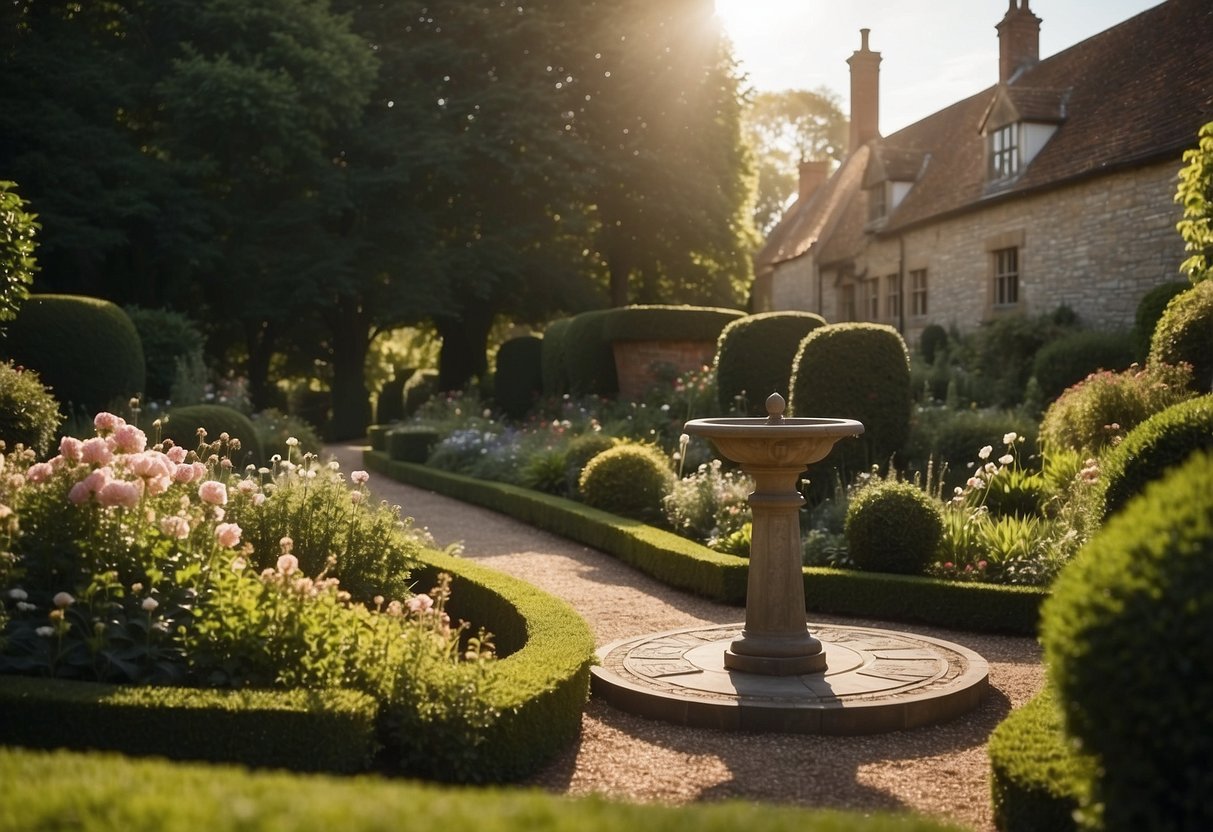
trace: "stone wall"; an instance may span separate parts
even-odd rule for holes
[[[679,374],[713,365],[716,343],[712,341],[689,341],[630,340],[612,342],[621,400],[639,401],[649,389],[659,383],[662,372],[672,369]]]

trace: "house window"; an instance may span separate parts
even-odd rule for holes
[[[900,284],[898,274],[891,274],[886,277],[886,306],[887,318],[891,320],[896,320],[900,317],[901,311]]]
[[[879,278],[874,278],[866,282],[866,320],[875,321],[879,320],[879,294],[880,282]]]
[[[994,273],[993,298],[995,307],[1004,307],[1017,305],[1019,301],[1019,275],[1018,248],[1012,247],[993,251],[994,263]]]
[[[1005,179],[1013,176],[1019,172],[1021,165],[1018,124],[1010,124],[993,132],[990,137],[990,178],[994,180]]]
[[[883,182],[869,189],[869,221],[873,221],[881,219],[885,217],[887,212],[886,186]]]
[[[926,269],[917,269],[909,272],[911,290],[911,311],[914,316],[926,316],[928,311],[928,300],[927,273]]]
[[[843,321],[853,321],[857,320],[857,311],[855,291],[855,286],[852,282],[840,286],[840,293],[839,302],[840,306],[839,313],[839,319]]]

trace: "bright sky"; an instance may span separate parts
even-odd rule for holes
[[[758,90],[815,89],[823,85],[840,95],[844,113],[849,112],[849,68],[845,61],[860,45],[860,28],[871,28],[869,47],[883,54],[880,69],[880,131],[887,135],[997,82],[998,44],[995,26],[1007,12],[1008,0],[715,0],[716,7],[751,85]],[[1032,12],[1041,19],[1040,52],[1044,59],[1158,4],[1161,0],[1029,0]]]

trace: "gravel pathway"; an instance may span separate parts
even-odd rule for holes
[[[567,795],[599,794],[617,800],[671,804],[730,799],[858,810],[911,811],[964,825],[978,832],[992,832],[987,736],[1012,708],[1023,704],[1042,688],[1044,674],[1040,648],[1034,639],[975,634],[891,622],[813,615],[815,621],[899,629],[958,642],[976,651],[989,661],[991,690],[980,708],[944,725],[863,737],[733,733],[664,724],[621,712],[593,698],[587,703],[580,740],[527,784]],[[627,636],[705,624],[727,624],[743,620],[745,611],[670,589],[603,553],[518,523],[506,516],[373,475],[368,486],[376,496],[395,504],[429,530],[440,546],[462,541],[465,556],[520,578],[568,601],[587,621],[599,646]],[[332,445],[327,448],[346,472],[361,468],[361,445]]]

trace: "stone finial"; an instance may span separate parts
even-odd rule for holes
[[[765,404],[768,415],[768,423],[773,424],[779,423],[786,408],[786,401],[780,394],[774,392],[766,399]]]

